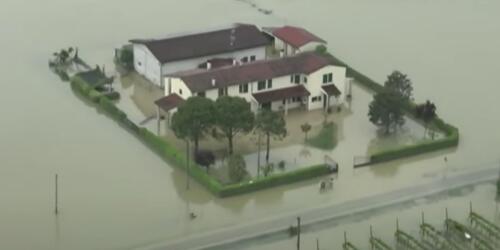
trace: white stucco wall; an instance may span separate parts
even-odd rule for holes
[[[158,60],[154,57],[146,46],[141,44],[133,44],[134,62],[134,67],[137,72],[155,84],[161,86],[160,67]]]
[[[188,98],[192,96],[192,92],[190,90],[180,78],[166,78],[165,82],[170,82],[171,86],[170,87],[170,93],[167,86],[165,89],[165,95],[173,94],[174,93],[186,100]]]
[[[266,49],[264,45],[260,47],[243,50],[226,53],[218,54],[211,55],[202,57],[194,58],[178,61],[166,63],[162,65],[162,71],[164,75],[176,72],[194,69],[198,67],[198,65],[203,63],[210,59],[215,58],[234,58],[240,61],[244,57],[248,57],[249,60],[251,56],[255,56],[257,60],[261,60],[265,59],[266,53]]]
[[[309,110],[323,108],[323,102],[324,94],[321,89],[321,87],[323,84],[323,75],[326,74],[332,73],[332,80],[334,85],[342,92],[338,99],[339,104],[343,102],[345,93],[345,87],[346,69],[343,67],[329,65],[322,68],[310,74],[308,78],[308,82],[305,86],[311,94],[309,98]],[[316,102],[312,102],[312,98],[316,96],[322,96],[320,101]]]

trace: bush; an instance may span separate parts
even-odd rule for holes
[[[118,121],[122,121],[127,118],[127,115],[122,111],[115,106],[113,102],[106,97],[103,97],[99,99],[99,104],[102,109],[103,110],[114,119]]]
[[[244,158],[240,155],[236,154],[232,154],[228,159],[227,163],[229,171],[229,176],[231,180],[235,182],[239,182],[243,180],[247,175],[248,177],[248,173],[246,169],[246,164]]]
[[[286,164],[284,160],[280,160],[282,161],[279,161],[278,165],[279,169],[283,171],[284,169],[285,171],[285,166]]]
[[[104,94],[108,99],[113,100],[118,100],[120,97],[120,93],[116,91],[111,91],[113,92],[109,92]]]

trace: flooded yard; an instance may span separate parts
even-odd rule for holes
[[[77,0],[20,1],[6,0],[0,3],[0,29],[4,35],[0,43],[5,50],[0,62],[2,74],[0,148],[0,249],[134,249],[152,244],[191,236],[238,224],[251,223],[284,213],[296,212],[312,207],[340,203],[430,181],[459,173],[468,173],[482,168],[498,166],[500,138],[499,99],[496,94],[500,36],[500,2],[492,0],[478,1],[413,1],[384,0],[380,1],[322,0],[313,3],[300,0],[253,0],[260,9],[273,10],[268,15],[245,3],[230,0],[190,1],[99,1]],[[436,103],[438,115],[460,129],[460,144],[457,148],[359,169],[352,168],[353,156],[362,156],[385,147],[386,143],[374,141],[377,128],[369,124],[366,116],[370,95],[359,88],[353,88],[355,101],[340,114],[331,117],[338,127],[338,144],[328,155],[340,163],[341,170],[332,192],[319,194],[317,179],[225,199],[216,198],[194,182],[187,191],[185,174],[170,167],[136,139],[109,119],[76,97],[68,84],[49,71],[47,62],[52,53],[64,47],[78,46],[81,57],[91,65],[104,64],[109,73],[113,68],[113,50],[133,38],[160,37],[166,34],[227,24],[234,22],[247,22],[259,25],[295,25],[305,27],[329,42],[329,50],[375,80],[382,82],[391,71],[398,68],[413,80],[416,102],[422,102],[428,99]],[[136,88],[128,82],[118,87],[124,96],[119,104],[136,123],[151,115],[148,107],[138,108],[144,100],[144,89]],[[390,213],[372,215],[377,233],[391,228],[395,216]],[[275,149],[296,154],[304,134],[300,132],[295,143],[273,142]],[[60,180],[60,215],[54,216],[54,176],[58,172]],[[401,211],[410,223],[402,222],[402,226],[409,229],[420,219],[419,208]],[[402,143],[417,141],[423,137],[423,131],[408,122],[409,136]],[[309,242],[318,237],[337,241],[342,236],[325,230],[324,234],[307,236]],[[493,214],[490,209],[492,187],[488,185],[484,201],[486,213]],[[459,196],[450,206],[467,208],[468,196]],[[354,242],[366,241],[366,232],[348,234]],[[323,152],[311,153],[310,162],[321,161]],[[441,203],[436,202],[436,218],[441,218]],[[151,131],[157,130],[154,121],[146,124]],[[251,154],[254,149],[239,147],[243,153]],[[190,211],[198,214],[196,220],[189,219]],[[348,232],[358,232],[354,225]]]

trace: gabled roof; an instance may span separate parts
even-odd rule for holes
[[[168,38],[159,40],[132,40],[129,42],[140,44],[144,44],[158,60],[162,63],[217,54],[268,45],[271,41],[254,25],[242,24],[236,24],[234,27],[207,32],[193,34]]]
[[[299,48],[308,43],[313,42],[326,43],[326,41],[304,29],[299,27],[289,26],[285,26],[281,27],[266,27],[262,29],[270,32],[274,36],[280,39],[296,48]]]
[[[282,100],[285,98],[289,98],[309,96],[310,94],[307,90],[303,85],[298,85],[290,87],[277,89],[274,90],[255,93],[252,94],[255,99],[258,103],[263,103],[275,101]]]
[[[333,84],[329,84],[327,85],[323,85],[322,88],[325,93],[329,96],[339,96],[341,93],[339,89]]]
[[[154,102],[157,106],[166,112],[167,112],[172,109],[177,107],[182,103],[184,102],[184,99],[174,93],[167,96],[165,96],[159,99]]]
[[[309,74],[328,65],[334,65],[328,59],[313,52],[305,52],[292,57],[287,57],[270,60],[260,60],[245,64],[233,66],[228,66],[216,69],[208,70],[194,70],[179,72],[171,74],[168,76],[179,78],[184,82],[191,91],[196,92],[200,92],[212,89],[269,79],[295,74]],[[215,85],[212,84],[215,80]]]

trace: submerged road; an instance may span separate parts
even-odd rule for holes
[[[180,250],[203,249],[216,249],[254,240],[263,236],[277,234],[283,234],[291,225],[295,225],[297,216],[301,216],[301,221],[303,226],[318,224],[322,222],[345,218],[351,216],[367,212],[371,210],[384,208],[403,203],[416,200],[441,193],[449,190],[495,180],[498,178],[498,167],[493,168],[483,169],[472,172],[450,176],[444,179],[435,180],[429,183],[403,188],[398,190],[337,204],[328,205],[288,214],[283,214],[258,221],[219,229],[168,242],[164,242],[144,247],[137,249],[146,250]]]

